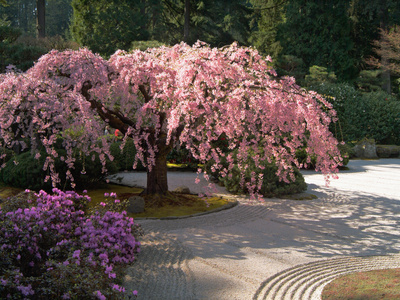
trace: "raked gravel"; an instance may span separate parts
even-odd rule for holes
[[[378,160],[350,160],[348,171],[341,171],[338,180],[332,180],[330,187],[326,187],[323,176],[311,171],[304,171],[309,193],[317,195],[318,199],[301,201],[281,199],[265,199],[265,203],[254,203],[245,197],[233,196],[239,204],[227,210],[190,218],[170,220],[137,220],[143,227],[145,234],[141,239],[142,248],[136,262],[127,267],[125,286],[129,289],[137,289],[139,300],[162,299],[244,299],[319,299],[323,286],[341,274],[363,270],[400,267],[400,159],[382,159]],[[198,186],[194,182],[197,175],[189,172],[169,172],[168,177],[170,189],[183,185],[187,186],[194,192],[201,192],[206,183],[203,179]],[[143,172],[120,173],[113,177],[115,182],[144,187],[146,178]],[[217,186],[219,195],[228,194],[223,188]]]

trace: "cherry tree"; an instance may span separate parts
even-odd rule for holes
[[[176,146],[186,147],[199,162],[215,161],[212,169],[220,172],[221,176],[228,176],[235,163],[244,173],[249,157],[261,168],[264,161],[277,163],[278,168],[277,175],[284,181],[294,180],[293,167],[301,167],[295,156],[296,149],[305,146],[308,155],[316,157],[316,169],[326,174],[327,181],[335,173],[342,160],[337,147],[338,143],[327,128],[336,115],[330,104],[315,92],[305,90],[296,85],[294,79],[289,77],[279,78],[270,63],[270,59],[262,57],[255,49],[243,47],[234,44],[221,48],[211,48],[206,44],[199,42],[192,46],[183,43],[173,46],[131,52],[117,51],[108,61],[86,49],[60,52],[52,51],[39,59],[34,66],[25,73],[9,72],[1,77],[0,135],[2,147],[13,147],[16,143],[28,148],[24,141],[29,140],[33,152],[40,146],[45,148],[47,154],[44,168],[49,170],[54,185],[60,181],[53,164],[57,156],[54,146],[60,136],[67,151],[66,157],[60,157],[71,169],[74,164],[73,149],[78,147],[86,156],[98,151],[104,168],[107,157],[112,159],[109,149],[110,141],[104,134],[104,128],[108,126],[118,130],[124,135],[122,146],[129,139],[133,139],[137,151],[135,165],[140,160],[147,168],[147,194],[163,194],[168,191],[166,159],[169,152]],[[222,135],[228,139],[230,149],[239,149],[235,162],[232,155],[212,145]],[[255,194],[262,184],[262,177],[254,174],[254,179],[246,187]],[[220,160],[225,159],[230,165],[224,168]],[[66,175],[73,181],[71,174]]]

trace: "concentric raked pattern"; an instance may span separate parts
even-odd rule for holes
[[[321,293],[325,285],[337,277],[354,272],[393,268],[400,268],[400,255],[392,255],[388,256],[351,257],[324,260],[294,267],[279,273],[270,278],[263,283],[254,295],[253,299],[280,300],[312,300],[321,298]]]

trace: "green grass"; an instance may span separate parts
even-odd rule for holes
[[[367,300],[390,299],[400,299],[400,269],[386,269],[384,270],[378,270],[363,272],[352,273],[338,278],[329,283],[324,289],[321,296],[322,300],[337,300],[342,299],[351,300],[362,299]]]

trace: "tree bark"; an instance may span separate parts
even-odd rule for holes
[[[152,167],[150,172],[147,168],[147,187],[144,194],[152,195],[156,194],[163,195],[168,192],[167,169],[167,156],[171,150],[171,146],[162,145],[158,145],[159,150],[156,154],[155,161],[155,165]]]
[[[36,0],[37,10],[37,34],[38,38],[44,38],[45,36],[45,0]]]
[[[185,0],[184,20],[184,42],[188,43],[189,41],[189,33],[190,15],[190,0]]]

